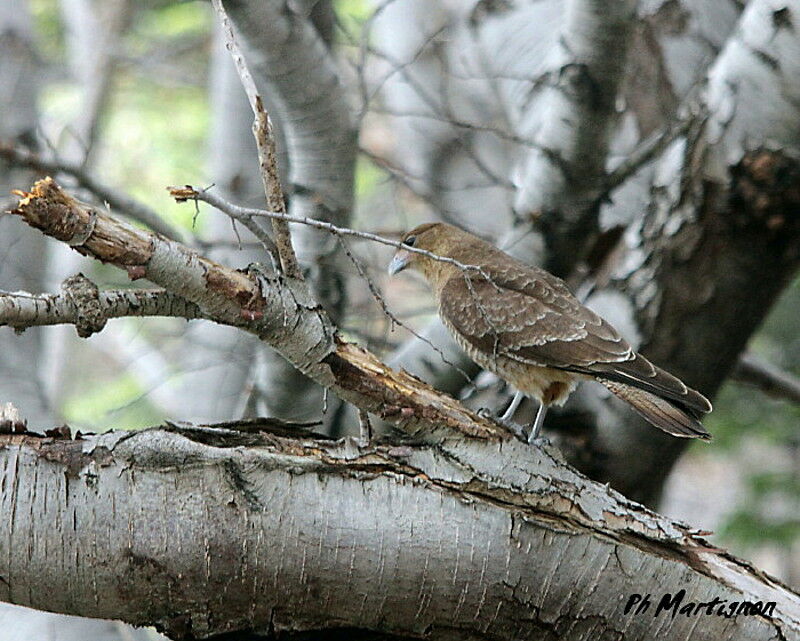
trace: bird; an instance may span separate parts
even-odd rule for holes
[[[640,354],[606,321],[580,302],[561,279],[540,268],[519,261],[488,242],[451,224],[435,222],[420,225],[405,233],[388,267],[390,276],[409,269],[419,272],[429,284],[436,299],[440,318],[462,349],[481,367],[494,373],[517,390],[514,400],[499,421],[507,425],[524,395],[538,400],[539,407],[528,437],[529,443],[537,440],[548,406],[563,404],[580,381],[595,380],[628,404],[651,424],[676,437],[697,438],[708,441],[711,437],[698,419],[712,410],[711,403],[702,395]]]

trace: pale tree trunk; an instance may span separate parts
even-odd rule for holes
[[[799,83],[789,36],[800,10],[795,2],[752,2],[733,37],[742,3],[689,1],[642,3],[635,27],[623,24],[632,7],[619,3],[586,2],[477,5],[460,18],[462,27],[449,30],[472,38],[442,38],[441,49],[451,45],[461,58],[483,57],[469,78],[496,86],[497,137],[511,137],[510,157],[517,158],[517,214],[536,213],[535,223],[519,217],[510,235],[494,234],[501,245],[521,259],[546,266],[578,287],[579,293],[655,361],[712,395],[728,374],[747,341],[797,266],[794,253],[798,235],[793,222],[791,181],[798,142],[791,103]],[[655,503],[665,478],[685,444],[658,434],[601,390],[585,385],[563,412],[550,414],[549,428],[565,437],[559,442],[575,465],[637,499]],[[424,342],[414,338],[391,361],[456,394],[464,380]],[[679,116],[689,123],[691,140],[654,146],[655,154],[622,183],[606,186],[603,173],[614,170],[648,136],[673,125]],[[465,226],[488,232],[484,219],[501,217],[502,207],[457,211]],[[744,156],[763,144],[788,156]],[[386,83],[390,107],[402,110],[391,78]],[[434,339],[446,334],[438,322],[421,332]],[[780,234],[768,231],[758,220],[783,221]],[[628,38],[633,52],[626,70],[619,63]],[[720,223],[742,218],[750,222],[739,229]],[[736,288],[726,285],[738,273],[747,274]],[[438,130],[446,130],[446,112],[435,120]],[[708,99],[697,87],[708,74]],[[704,109],[712,114],[707,130],[702,128]],[[714,246],[696,241],[696,237],[718,238]],[[447,359],[466,369],[454,350]],[[586,100],[602,85],[601,100]],[[458,122],[452,122],[450,136],[461,130]],[[763,201],[772,190],[777,194],[766,206]],[[468,98],[450,95],[451,104]],[[630,451],[642,452],[631,464]],[[604,37],[616,29],[617,39]],[[735,115],[729,127],[720,124]]]
[[[597,639],[800,638],[800,597],[736,559],[708,545],[695,531],[659,516],[580,476],[548,454],[514,442],[445,441],[438,447],[358,448],[349,443],[292,438],[285,429],[261,435],[224,429],[184,428],[103,435],[77,441],[15,435],[1,436],[0,477],[5,487],[0,513],[11,528],[0,541],[0,597],[13,602],[88,616],[117,617],[135,624],[155,624],[177,641],[236,631],[253,631],[268,635],[309,632],[322,639],[343,629],[425,639]],[[653,616],[661,593],[686,589],[685,602],[776,602],[772,616]],[[646,616],[623,612],[632,594],[658,595]]]
[[[639,226],[626,236],[628,256],[614,276],[629,304],[616,305],[618,309],[635,309],[634,317],[644,354],[708,394],[714,394],[732,370],[740,353],[800,264],[800,229],[795,212],[799,203],[796,188],[800,170],[794,158],[800,147],[800,132],[796,116],[797,93],[800,89],[800,71],[794,62],[800,53],[793,31],[772,18],[785,4],[756,0],[748,4],[735,35],[730,38],[708,74],[708,125],[687,139],[677,140],[664,154],[653,174],[647,191],[651,205]],[[587,469],[634,498],[652,502],[659,496],[663,481],[686,444],[651,434],[650,428],[618,406],[611,414],[602,415],[592,436],[594,452]],[[800,4],[792,3],[789,14],[800,15]],[[632,464],[629,451],[638,452]]]
[[[430,219],[440,217],[485,235],[498,237],[513,224],[513,192],[509,178],[515,143],[509,140],[508,116],[495,99],[504,79],[492,78],[494,62],[509,39],[506,32],[497,44],[472,28],[470,2],[457,6],[418,0],[401,0],[376,4],[380,9],[368,38],[374,37],[373,71],[366,73],[371,93],[379,89],[382,102],[377,111],[388,121],[395,139],[391,162],[398,166],[403,182],[430,204]],[[388,359],[393,367],[404,368],[446,392],[457,394],[466,381],[458,369],[472,376],[477,370],[438,319],[420,331],[421,338],[410,339]],[[546,19],[552,3],[532,3],[535,22]],[[536,38],[535,53],[541,55],[547,48]],[[526,58],[535,69],[541,66],[536,55]],[[442,358],[433,351],[431,344],[443,354]],[[363,108],[377,108],[372,103]]]
[[[366,412],[382,416],[424,445],[359,446],[351,440],[298,438],[298,426],[271,420],[215,426],[172,425],[167,428],[70,439],[19,433],[0,436],[0,517],[11,526],[0,542],[0,599],[84,616],[117,617],[134,624],[156,624],[176,639],[196,639],[233,631],[298,632],[350,629],[427,638],[651,638],[684,639],[702,628],[712,639],[728,633],[741,638],[800,638],[800,597],[757,570],[708,544],[699,532],[660,516],[572,470],[548,447],[533,447],[405,373],[390,370],[367,351],[342,339],[303,281],[290,278],[240,272],[215,263],[174,242],[117,221],[70,198],[51,181],[42,181],[12,212],[48,235],[68,241],[79,236],[78,251],[146,276],[171,292],[164,300],[185,303],[173,313],[203,317],[255,334],[316,382]],[[760,616],[676,616],[657,620],[624,613],[631,596],[666,592],[665,586],[684,586],[684,600],[726,607],[744,601],[776,604]],[[62,314],[57,305],[40,305],[27,315],[27,323],[80,322],[81,313]],[[4,319],[18,324],[23,303],[6,294]],[[148,314],[170,314],[167,305],[154,307]],[[105,298],[98,297],[93,312],[102,314]]]

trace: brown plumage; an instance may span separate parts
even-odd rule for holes
[[[698,419],[712,408],[707,399],[633,350],[613,327],[579,302],[560,279],[541,269],[523,264],[480,238],[445,223],[428,223],[409,231],[403,238],[404,244],[468,265],[478,265],[482,270],[464,270],[457,265],[403,249],[397,251],[389,269],[392,274],[411,266],[421,273],[431,286],[438,302],[440,317],[464,350],[481,366],[495,373],[523,393],[539,400],[543,407],[564,402],[580,380],[593,379],[603,384],[655,426],[673,435],[708,440],[710,436]]]

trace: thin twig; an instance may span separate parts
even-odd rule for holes
[[[702,107],[698,105],[690,109],[688,114],[642,141],[617,167],[606,175],[602,182],[604,194],[608,194],[618,187],[645,165],[660,155],[675,140],[689,131],[698,119],[704,120],[704,114],[697,111]]]
[[[0,143],[0,157],[17,166],[27,167],[43,174],[65,174],[71,176],[82,187],[93,194],[99,201],[106,202],[113,209],[130,219],[141,223],[161,235],[174,240],[184,239],[187,235],[166,222],[153,209],[123,193],[100,183],[79,164],[58,159],[49,160],[29,151],[8,144]]]
[[[238,46],[233,29],[221,0],[211,0],[222,26],[226,47],[231,54],[244,89],[254,114],[253,132],[257,146],[262,179],[269,209],[281,213],[286,213],[285,201],[278,174],[273,126],[245,60]],[[303,278],[292,244],[289,226],[285,220],[273,217],[272,222],[275,243],[283,272],[286,276],[299,279]]]
[[[267,232],[253,217],[236,210],[225,211],[220,210],[234,221],[238,221],[255,236],[271,258],[274,266],[277,264],[277,248],[272,239]],[[181,187],[166,187],[172,196],[180,191]],[[237,235],[239,250],[243,246],[234,225],[234,231]],[[179,198],[176,197],[176,201],[181,202]],[[209,191],[206,187],[203,192]],[[193,200],[200,200],[199,198]]]
[[[453,265],[464,271],[473,271],[478,273],[488,281],[493,282],[491,277],[480,265],[466,264],[446,256],[442,256],[426,250],[406,245],[399,241],[368,232],[360,231],[335,225],[325,221],[283,213],[243,207],[229,202],[222,198],[210,192],[197,190],[189,185],[184,187],[170,189],[170,195],[181,203],[190,200],[202,201],[234,217],[232,211],[241,216],[264,217],[282,220],[288,222],[302,224],[334,234],[355,237],[375,242],[425,256],[431,259]]]

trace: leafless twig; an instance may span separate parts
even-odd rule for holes
[[[254,114],[253,132],[257,146],[262,179],[269,209],[281,213],[286,213],[285,202],[278,175],[275,145],[272,123],[254,81],[236,41],[234,32],[221,0],[211,0],[221,22],[226,46],[231,55]],[[292,244],[288,222],[279,218],[273,218],[272,223],[276,246],[283,273],[290,277],[302,279],[302,274]]]
[[[692,123],[692,118],[684,118],[664,129],[655,133],[642,142],[630,153],[628,157],[606,176],[603,181],[604,193],[609,193],[618,187],[645,165],[658,156],[676,139],[688,131]]]
[[[277,263],[277,249],[272,239],[264,228],[251,216],[241,212],[237,209],[232,209],[226,211],[220,210],[234,221],[238,221],[244,226],[257,238],[272,260],[274,268]],[[181,187],[166,187],[171,195],[176,198],[176,201],[181,202],[181,199],[176,194],[180,192]],[[198,200],[202,199],[193,197],[187,199]],[[208,188],[201,191],[207,192]],[[237,244],[241,247],[241,241]]]
[[[379,305],[385,315],[389,318],[392,325],[397,325],[404,328],[414,336],[428,345],[437,353],[444,363],[452,367],[463,376],[467,384],[471,380],[468,374],[456,364],[450,361],[446,356],[442,350],[431,341],[408,326],[395,316],[388,307],[385,300],[378,289],[375,285],[361,262],[352,252],[341,235],[336,234],[336,237],[343,249],[346,255],[355,267],[358,273],[366,283],[373,297]]]
[[[451,264],[464,271],[473,271],[478,273],[491,283],[493,278],[479,265],[465,264],[449,257],[439,255],[426,250],[402,244],[399,240],[395,240],[371,233],[338,226],[328,222],[307,217],[294,216],[286,213],[247,208],[231,203],[220,197],[207,191],[197,190],[190,185],[183,187],[170,189],[170,195],[181,203],[190,200],[202,201],[232,216],[267,217],[293,223],[302,224],[337,235],[349,236],[372,241],[425,256],[437,261]]]

